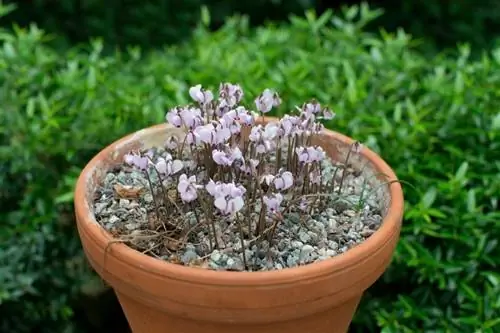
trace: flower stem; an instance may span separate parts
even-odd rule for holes
[[[342,186],[343,188],[343,183],[345,179],[347,166],[348,166],[348,162],[351,154],[352,148],[353,147],[351,147],[348,152],[346,158],[342,172],[341,180],[340,181],[338,191],[339,196],[341,194]]]
[[[240,218],[239,214],[237,214],[236,217],[238,221],[238,225],[240,236],[241,247],[242,251],[242,255],[245,268],[246,269],[248,269],[248,267],[245,248],[244,237],[243,229]]]

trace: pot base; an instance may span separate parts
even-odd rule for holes
[[[252,325],[243,325],[240,323],[232,325],[229,322],[219,323],[200,321],[195,321],[189,318],[184,318],[170,315],[147,306],[123,294],[116,293],[124,311],[133,333],[244,333],[346,333],[352,319],[352,315],[360,302],[361,296],[352,299],[342,304],[335,308],[309,316],[308,318],[300,317],[295,320],[276,322],[266,324]]]

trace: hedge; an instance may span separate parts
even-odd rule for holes
[[[248,14],[254,24],[259,24],[267,20],[284,20],[289,13],[302,13],[305,9],[314,7],[316,0],[263,0],[241,1],[197,0],[176,1],[172,0],[152,0],[138,5],[137,1],[127,0],[109,0],[105,1],[89,0],[63,0],[59,1],[47,0],[34,0],[30,1],[8,0],[5,2],[14,5],[19,9],[3,19],[0,23],[10,26],[12,21],[23,26],[35,21],[44,29],[58,36],[57,45],[67,46],[82,43],[87,43],[90,38],[97,37],[102,37],[110,47],[114,46],[135,45],[152,48],[185,39],[190,36],[191,32],[201,17],[201,6],[209,7],[212,18],[212,27],[218,27],[223,24],[226,16],[236,13]]]
[[[133,44],[151,48],[189,38],[192,29],[200,18],[200,6],[205,5],[212,14],[212,28],[218,28],[227,16],[236,13],[248,15],[252,24],[260,24],[267,20],[285,20],[289,13],[301,14],[306,9],[315,9],[321,12],[327,9],[337,10],[347,4],[358,4],[359,0],[328,1],[324,0],[263,0],[241,1],[197,0],[176,1],[172,0],[152,0],[138,5],[136,1],[126,0],[109,0],[105,1],[87,0],[34,0],[30,1],[6,0],[5,3],[15,4],[19,9],[2,20],[0,24],[10,27],[11,23],[15,22],[24,26],[36,21],[43,29],[60,37],[55,41],[60,45],[71,45],[88,42],[89,38],[102,36],[111,50],[116,45],[123,46]],[[432,51],[438,49],[455,48],[457,43],[467,41],[472,45],[473,49],[500,46],[500,2],[493,0],[474,1],[468,0],[442,1],[428,0],[373,0],[369,2],[384,9],[386,14],[370,24],[369,29],[377,32],[380,26],[389,31],[396,31],[400,26],[420,40],[421,48]]]
[[[487,53],[477,60],[470,60],[471,48],[463,44],[455,58],[438,56],[429,60],[413,49],[414,42],[405,32],[374,34],[366,32],[365,27],[380,14],[364,5],[351,7],[335,16],[328,12],[319,17],[309,10],[304,18],[292,16],[289,24],[250,28],[248,18],[235,16],[214,33],[199,25],[188,42],[153,52],[132,48],[107,56],[102,54],[103,44],[97,39],[85,48],[72,49],[63,53],[47,46],[46,35],[35,27],[0,33],[3,46],[0,50],[0,203],[0,318],[0,332],[78,332],[74,317],[81,307],[82,296],[97,279],[85,262],[75,229],[71,203],[75,179],[89,158],[107,144],[129,132],[163,121],[167,107],[187,102],[189,86],[198,83],[214,88],[221,80],[241,83],[250,97],[266,87],[278,89],[287,103],[281,110],[288,110],[296,103],[314,97],[334,108],[339,116],[327,126],[358,139],[382,155],[395,169],[400,178],[414,187],[405,185],[406,207],[402,238],[392,265],[381,281],[367,292],[354,321],[353,332],[498,332],[500,328],[500,252],[500,216],[499,212],[500,176],[500,48]]]

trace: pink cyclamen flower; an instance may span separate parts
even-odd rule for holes
[[[180,111],[178,107],[176,107],[172,109],[166,114],[166,118],[167,122],[173,126],[177,127],[181,127],[182,125],[182,120],[179,114],[179,110]]]
[[[308,147],[308,152],[310,156],[310,162],[321,162],[326,156],[326,154],[322,147],[318,146],[314,147]]]
[[[243,107],[244,106],[240,106],[235,109],[235,110],[239,120],[239,124],[249,126],[254,124],[255,120],[255,118],[251,112]]]
[[[246,192],[246,190],[243,186],[234,184],[234,182],[230,183],[225,183],[219,182],[215,183],[211,178],[205,187],[207,191],[211,196],[215,198],[222,197],[230,197],[234,198],[243,196]]]
[[[235,84],[234,85],[230,83],[221,83],[219,87],[219,99],[224,100],[226,105],[231,108],[240,102],[244,94],[242,89],[239,85]]]
[[[302,108],[303,115],[307,118],[311,117],[312,115],[316,115],[320,113],[321,111],[321,105],[315,100],[311,100],[313,101],[304,104]]]
[[[219,121],[221,125],[229,130],[231,134],[239,134],[241,131],[241,125],[238,120],[237,122],[236,116],[234,110],[231,110],[222,117]]]
[[[244,204],[243,196],[246,192],[246,190],[243,186],[239,185],[238,186],[233,183],[224,183],[218,182],[216,183],[210,180],[205,187],[207,191],[214,199],[214,206],[220,210],[223,215],[228,215],[233,214],[239,211],[243,208]]]
[[[263,201],[266,206],[269,213],[275,213],[279,212],[280,206],[283,200],[283,196],[279,193],[268,195],[267,195],[263,197]]]
[[[277,123],[273,122],[266,124],[266,125],[263,132],[263,139],[268,140],[273,140],[278,134],[279,127]]]
[[[240,170],[246,174],[247,175],[256,175],[257,171],[257,167],[259,164],[259,160],[251,159],[249,159],[247,163],[240,166]]]
[[[202,105],[205,105],[213,100],[213,94],[210,90],[206,90],[202,88],[201,84],[199,84],[194,86],[189,89],[189,93],[192,99]]]
[[[255,102],[257,110],[263,113],[268,113],[274,107],[278,107],[281,103],[281,101],[278,94],[274,92],[269,89],[265,89],[255,100]]]
[[[351,148],[351,151],[357,154],[361,153],[362,149],[363,149],[363,145],[359,142],[358,141],[354,142]]]
[[[266,174],[261,177],[261,184],[264,183],[265,183],[269,186],[274,181],[275,177],[275,176],[270,174]]]
[[[214,121],[209,124],[197,127],[194,131],[194,135],[196,136],[196,140],[197,144],[204,143],[212,145],[216,145],[225,143],[229,140],[231,136],[231,132],[229,128],[225,127],[221,122]]]
[[[284,171],[274,178],[274,185],[277,191],[278,190],[286,190],[292,187],[294,183],[294,179],[292,173],[288,171]]]
[[[183,165],[182,161],[178,160],[172,160],[171,155],[170,158],[166,158],[160,157],[155,165],[155,166],[159,173],[168,176],[175,174],[183,169]]]
[[[278,133],[278,125],[274,123],[268,123],[265,128],[259,125],[252,127],[251,131],[249,135],[249,140],[255,143],[256,151],[259,155],[270,151],[274,148],[274,143],[273,139],[275,138]]]
[[[170,138],[166,140],[165,145],[166,148],[172,150],[178,148],[178,140],[175,136],[171,136]]]
[[[215,163],[219,165],[226,166],[231,166],[235,160],[242,160],[243,158],[241,150],[237,147],[236,147],[232,149],[227,146],[226,145],[225,150],[220,150],[216,149],[212,151],[212,157]]]
[[[286,115],[280,120],[279,125],[279,129],[278,134],[282,137],[288,137],[294,134],[295,134],[295,128],[298,123],[299,119],[294,116]]]
[[[197,194],[197,189],[201,186],[196,184],[196,176],[191,176],[188,178],[186,174],[182,174],[179,178],[179,182],[177,188],[181,198],[184,202],[191,202],[197,199],[198,195]]]
[[[205,125],[199,126],[194,129],[193,133],[196,138],[196,143],[214,144],[215,143],[216,131],[214,125],[211,123]]]
[[[326,154],[322,148],[318,146],[319,147],[296,147],[295,151],[298,157],[299,162],[304,163],[310,163],[319,162],[323,160],[326,156]]]
[[[230,129],[226,127],[219,121],[216,125],[215,130],[215,135],[214,144],[222,144],[227,142],[231,137],[231,133]]]
[[[137,154],[128,154],[124,155],[124,162],[129,165],[133,166],[141,170],[146,170],[149,163],[149,161],[148,157],[139,155]]]
[[[330,109],[328,108],[324,108],[322,111],[323,115],[323,119],[327,120],[331,120],[332,119],[335,117],[335,113]]]
[[[189,130],[186,134],[185,141],[187,144],[191,146],[196,144],[197,142],[197,138],[195,134],[192,130]]]
[[[315,123],[313,127],[312,132],[316,134],[321,134],[324,130],[325,128],[323,124],[321,123]]]
[[[244,206],[244,201],[242,197],[219,197],[214,200],[214,205],[220,210],[223,215],[231,215],[236,213],[241,210]]]
[[[298,158],[298,161],[302,163],[308,163],[309,159],[309,155],[305,147],[297,147],[295,150],[296,153]]]
[[[203,119],[202,114],[200,109],[196,108],[184,108],[179,111],[179,115],[181,119],[183,124],[188,128],[192,130],[203,123]]]
[[[302,198],[300,201],[298,206],[299,210],[303,211],[303,212],[307,211],[307,210],[309,206],[308,202],[306,198]]]
[[[252,127],[249,136],[249,140],[253,142],[257,142],[261,140],[262,140],[263,130],[262,124],[261,126],[259,123],[259,125]]]

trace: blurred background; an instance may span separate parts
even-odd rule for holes
[[[167,108],[187,101],[189,86],[200,83],[213,88],[221,81],[240,83],[250,97],[269,86],[279,91],[289,107],[312,97],[331,105],[339,116],[329,127],[357,138],[379,153],[393,166],[400,177],[417,188],[405,187],[406,207],[403,235],[392,266],[378,283],[367,291],[350,331],[355,332],[500,332],[499,215],[500,174],[500,1],[491,0],[399,0],[373,1],[269,0],[239,1],[191,0],[153,0],[141,2],[126,0],[34,0],[28,1],[0,1],[0,333],[39,332],[43,333],[128,332],[128,326],[113,294],[87,266],[76,232],[72,208],[72,193],[75,180],[86,162],[104,146],[127,133],[162,121]]]

